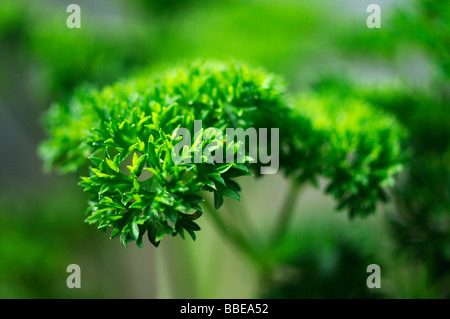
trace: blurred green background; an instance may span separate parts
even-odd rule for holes
[[[143,0],[77,1],[81,8],[81,29],[68,29],[66,7],[74,1],[25,1],[2,0],[0,4],[0,213],[0,298],[421,298],[450,298],[450,114],[449,110],[450,38],[450,1],[421,1],[381,0],[381,29],[368,29],[366,7],[374,1],[358,0],[332,1],[257,0],[225,1],[188,0],[152,1]],[[196,57],[235,58],[283,75],[291,92],[313,89],[324,94],[331,91],[360,97],[394,114],[407,129],[412,158],[392,190],[390,203],[379,207],[377,214],[364,219],[349,220],[347,214],[334,212],[333,200],[312,187],[304,189],[296,204],[296,214],[283,240],[270,257],[275,265],[273,280],[265,282],[252,263],[224,239],[205,214],[198,222],[202,228],[196,242],[167,237],[157,249],[147,243],[142,251],[132,245],[127,248],[83,222],[87,196],[77,184],[77,177],[45,174],[36,148],[45,136],[41,116],[53,102],[70,97],[75,88],[85,83],[100,86],[134,74],[171,65],[183,60]],[[246,210],[257,236],[262,237],[275,219],[284,198],[288,184],[281,175],[271,175],[260,179],[242,178],[243,201],[226,200],[222,213],[233,219],[233,212]],[[66,288],[66,267],[73,262],[81,267],[81,289]],[[381,289],[367,289],[368,264],[378,264],[381,268]]]

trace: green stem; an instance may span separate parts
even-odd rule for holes
[[[250,237],[253,241],[258,240],[259,243],[260,239],[255,229],[251,223],[249,219],[249,215],[248,211],[245,207],[242,202],[235,204],[237,203],[232,203],[232,205],[229,201],[228,205],[225,205],[227,212],[234,215],[238,221],[243,227],[245,229],[245,233],[249,235],[245,237]],[[236,210],[237,204],[239,204],[239,206]]]
[[[205,199],[204,205],[208,212],[209,212],[208,216],[211,216],[216,226],[222,233],[227,240],[228,240],[238,248],[240,249],[240,251],[250,258],[258,267],[264,268],[265,262],[261,255],[255,250],[255,246],[250,243],[245,236],[242,235],[241,232],[234,227],[232,227],[224,220],[213,206]]]
[[[295,206],[301,186],[298,182],[292,181],[290,185],[288,193],[284,202],[284,204],[279,214],[278,221],[275,229],[273,234],[272,245],[278,244],[280,240],[282,240],[286,232],[289,222],[294,211]]]

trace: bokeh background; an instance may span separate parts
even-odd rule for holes
[[[373,0],[310,1],[278,0],[181,0],[149,1],[145,0],[51,1],[1,0],[0,9],[0,298],[443,298],[450,298],[450,182],[449,37],[450,5],[448,1],[377,0],[382,12],[380,29],[366,28],[367,7]],[[274,279],[267,283],[251,262],[223,237],[205,214],[198,222],[202,228],[195,243],[178,237],[165,239],[157,250],[147,242],[142,250],[132,245],[125,249],[117,242],[83,222],[87,196],[78,185],[77,177],[45,173],[37,153],[38,144],[46,137],[41,117],[53,102],[70,97],[75,88],[86,83],[97,87],[140,72],[170,66],[180,61],[196,57],[235,58],[283,75],[291,92],[329,87],[351,94],[356,84],[370,90],[380,85],[389,88],[382,94],[368,94],[372,103],[393,113],[407,129],[413,159],[399,177],[388,204],[379,206],[377,214],[361,219],[350,220],[346,214],[335,212],[333,199],[323,195],[320,188],[305,187],[297,200],[296,213],[279,248],[270,256],[276,263]],[[255,232],[255,238],[264,237],[282,204],[288,185],[281,175],[270,175],[258,180],[242,178],[242,201],[226,200],[222,213],[232,218],[236,212],[245,210]],[[367,289],[366,266],[377,263],[381,268],[381,289]],[[81,29],[68,29],[66,7],[74,2],[81,7]],[[75,263],[81,266],[81,289],[68,289],[66,266]],[[401,87],[401,93],[389,92],[392,82]]]

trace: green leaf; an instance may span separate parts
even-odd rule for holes
[[[141,156],[137,159],[136,163],[133,159],[133,163],[135,174],[138,176],[140,176],[142,171],[144,167],[148,156],[146,155],[148,154],[145,154]]]
[[[116,164],[116,163],[111,160],[107,158],[105,159],[108,166],[109,167],[114,171],[117,172],[119,172],[119,168]]]
[[[148,157],[150,164],[153,168],[158,168],[160,167],[159,163],[159,159],[156,154],[155,147],[149,140],[148,145]]]
[[[120,235],[122,228],[123,227],[116,226],[113,230],[110,237],[112,239],[116,238]]]
[[[238,200],[242,200],[241,199],[240,195],[236,192],[228,188],[227,188],[223,190],[222,194],[225,196],[233,198]]]
[[[133,183],[133,188],[137,191],[139,191],[140,187],[139,183],[136,178],[135,180],[134,178]]]
[[[214,203],[215,209],[219,209],[223,204],[223,199],[222,192],[220,191],[215,191],[214,194]]]
[[[127,243],[128,233],[122,232],[120,235],[120,241],[122,245],[126,248],[127,247]]]
[[[139,225],[139,235],[136,241],[137,246],[142,249],[143,247],[143,236],[146,231],[147,227],[144,225]]]
[[[233,167],[234,164],[233,163],[229,163],[229,164],[222,165],[217,167],[216,170],[216,171],[218,174],[222,174],[226,172],[232,167]]]
[[[103,161],[103,159],[95,157],[89,157],[89,159],[91,163],[94,168],[98,168]]]
[[[137,225],[135,220],[133,219],[132,223],[131,224],[131,231],[130,233],[133,240],[137,241],[137,240],[139,236],[139,229],[138,225]]]
[[[224,180],[220,175],[221,174],[215,173],[209,173],[211,174],[207,174],[207,177],[215,181],[224,186],[226,186],[226,184]]]
[[[234,181],[230,179],[227,179],[226,182],[226,187],[231,190],[235,192],[237,192],[241,191],[241,186],[240,188],[239,184]]]

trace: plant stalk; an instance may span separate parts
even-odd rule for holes
[[[247,256],[259,267],[264,267],[265,262],[261,255],[255,250],[255,246],[250,243],[244,235],[237,229],[233,227],[222,218],[209,202],[205,199],[204,203],[205,207],[209,213],[208,216],[211,216],[213,221],[218,229],[221,231],[225,238],[237,247],[243,253]]]
[[[294,211],[298,196],[301,186],[297,181],[293,180],[289,187],[288,193],[285,200],[282,208],[278,216],[278,220],[276,226],[274,230],[272,241],[272,245],[279,243],[283,238],[285,234]]]

